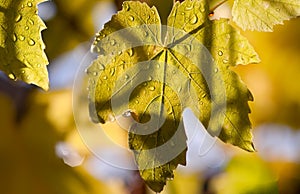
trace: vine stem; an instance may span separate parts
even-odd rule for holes
[[[224,0],[220,2],[212,8],[211,7],[210,12],[212,12],[216,9],[222,5],[229,0]]]

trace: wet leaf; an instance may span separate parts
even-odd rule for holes
[[[186,138],[182,121],[182,113],[185,108],[191,108],[211,135],[218,136],[224,141],[240,147],[248,151],[253,151],[252,136],[250,132],[251,126],[248,116],[250,110],[247,102],[253,99],[252,95],[237,75],[230,68],[239,64],[258,63],[259,59],[253,48],[244,37],[230,25],[226,19],[212,21],[208,19],[208,5],[203,1],[193,1],[187,0],[182,3],[176,2],[167,21],[168,26],[161,25],[157,10],[139,2],[124,2],[122,10],[112,17],[111,21],[106,24],[103,30],[98,33],[92,46],[92,50],[100,55],[86,71],[90,78],[89,83],[90,114],[93,121],[103,123],[114,120],[117,115],[133,116],[137,122],[132,125],[129,132],[129,146],[133,151],[142,177],[152,190],[157,192],[161,191],[167,180],[173,178],[173,170],[180,164],[185,165],[186,146]]]
[[[0,17],[0,70],[4,71],[11,79],[20,79],[28,83],[34,84],[46,90],[49,88],[48,74],[46,66],[48,62],[47,58],[44,52],[45,46],[42,40],[41,33],[46,27],[38,15],[37,4],[45,0],[30,0],[28,1],[10,0],[8,1],[2,1],[0,4],[2,10]]]

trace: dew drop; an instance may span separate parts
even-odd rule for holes
[[[109,78],[107,76],[103,76],[103,79],[106,80]]]
[[[158,64],[156,66],[158,70],[160,68],[160,64]]]
[[[147,86],[148,85],[146,81],[145,83],[144,81],[143,86]]]
[[[93,72],[93,76],[97,76],[99,74],[96,72],[97,71]]]
[[[190,20],[190,24],[196,24],[198,20],[198,17],[195,15],[194,14]]]
[[[106,67],[102,64],[100,63],[99,62],[97,66],[99,70],[104,70],[105,68]]]
[[[32,39],[31,38],[28,42],[28,43],[30,46],[34,46],[35,45],[35,41]]]
[[[218,55],[221,56],[223,55],[223,53],[220,49],[220,51],[218,51]]]
[[[110,74],[112,77],[115,73],[115,68],[111,68],[110,70]]]
[[[15,80],[16,78],[16,76],[12,73],[11,73],[8,75],[10,79]]]
[[[151,91],[154,91],[156,89],[154,88],[156,87],[153,86],[149,87],[150,92]]]
[[[200,97],[205,98],[206,96],[206,94],[205,93]]]
[[[23,41],[25,40],[25,37],[22,35],[20,35],[19,38],[22,42]]]
[[[134,102],[137,104],[139,104],[139,101],[137,100]]]
[[[129,16],[129,20],[132,21],[134,21],[134,17],[133,16]]]
[[[132,57],[134,53],[133,50],[134,49],[130,49],[128,50],[128,54],[131,58]]]
[[[153,79],[150,75],[148,78],[149,82],[150,81]]]
[[[32,7],[34,5],[30,2],[28,2],[27,5],[28,7]]]
[[[20,14],[18,14],[15,19],[15,22],[20,22],[22,18],[22,15]]]
[[[216,74],[218,72],[218,68],[215,68],[214,71]]]
[[[21,73],[24,74],[25,74],[25,70],[22,70]]]
[[[129,79],[129,75],[126,74],[125,77],[126,80]]]
[[[183,12],[181,12],[181,15],[185,15],[185,13]]]
[[[27,26],[25,26],[25,30],[29,30],[29,27]]]
[[[100,53],[100,48],[96,45],[93,44],[91,47],[91,52],[94,53]]]
[[[34,21],[31,19],[28,20],[29,24],[34,25]]]
[[[13,41],[16,42],[17,41],[17,37],[16,34],[13,34]]]

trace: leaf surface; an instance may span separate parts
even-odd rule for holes
[[[49,88],[48,74],[46,66],[48,62],[47,58],[44,52],[45,46],[42,40],[41,33],[46,27],[37,14],[37,4],[45,0],[32,0],[28,1],[10,0],[8,1],[2,1],[0,4],[2,10],[0,16],[0,70],[4,71],[11,79],[20,79],[28,83],[32,83],[46,90]]]
[[[115,15],[111,19],[97,35],[91,49],[100,55],[86,71],[90,76],[89,92],[90,104],[90,114],[93,121],[103,123],[112,120],[118,115],[133,116],[137,122],[132,125],[129,132],[129,146],[133,151],[142,177],[154,191],[160,192],[168,179],[173,179],[173,170],[180,164],[186,164],[186,138],[182,121],[182,113],[185,108],[191,108],[210,133],[225,141],[249,151],[253,151],[252,136],[250,132],[251,126],[248,115],[250,111],[248,101],[253,99],[252,95],[236,73],[229,68],[239,64],[258,63],[259,59],[252,46],[225,19],[213,21],[208,20],[208,7],[204,1],[193,1],[187,0],[182,3],[176,2],[168,19],[168,26],[161,25],[157,10],[139,2],[124,2],[122,10]]]
[[[283,24],[283,20],[288,20],[296,17],[300,15],[300,0],[235,0],[232,11],[233,19],[243,30],[252,30],[265,31],[269,32],[273,31],[273,26],[277,24]]]

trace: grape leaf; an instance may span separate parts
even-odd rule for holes
[[[90,76],[89,85],[90,115],[93,121],[102,123],[111,120],[118,115],[132,115],[137,122],[132,125],[129,132],[129,146],[133,151],[142,177],[150,188],[157,192],[161,191],[167,180],[173,178],[173,170],[180,164],[185,165],[186,145],[186,138],[182,121],[182,113],[185,108],[191,108],[210,133],[225,141],[249,151],[254,151],[250,132],[251,126],[248,116],[249,110],[248,101],[253,99],[250,92],[237,75],[229,68],[239,64],[258,63],[259,59],[253,48],[244,37],[230,25],[226,19],[212,21],[208,19],[209,8],[204,1],[195,1],[187,0],[182,3],[175,3],[168,19],[167,26],[161,25],[159,16],[155,8],[139,2],[125,2],[121,11],[116,14],[112,18],[96,36],[91,49],[100,55],[86,71]]]
[[[37,4],[45,0],[30,0],[28,1],[10,0],[8,1],[2,1],[0,4],[2,10],[0,17],[0,70],[4,71],[11,79],[20,79],[28,83],[31,83],[39,86],[45,90],[49,88],[48,74],[46,66],[48,62],[47,58],[44,52],[45,46],[42,40],[41,33],[46,27],[37,14]]]
[[[235,0],[232,11],[233,19],[243,30],[252,30],[265,31],[269,32],[273,31],[273,26],[277,24],[283,24],[283,20],[288,20],[296,17],[300,15],[300,1],[298,0],[239,0]]]

